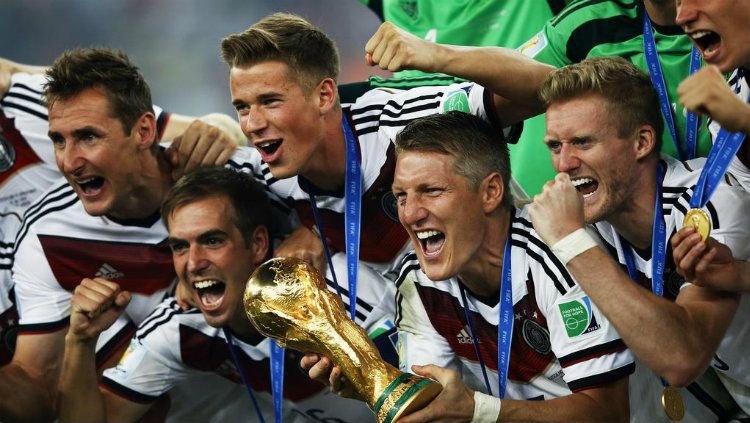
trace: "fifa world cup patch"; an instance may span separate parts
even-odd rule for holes
[[[564,327],[569,338],[577,338],[594,332],[600,329],[599,317],[599,313],[592,303],[588,296],[583,295],[579,298],[557,304],[560,316]]]
[[[543,32],[539,32],[533,37],[528,41],[522,45],[517,49],[520,53],[528,57],[533,58],[546,47],[548,43],[545,35]]]
[[[127,379],[128,375],[137,368],[145,356],[146,350],[137,340],[131,340],[129,345],[114,370],[114,371],[121,379]]]

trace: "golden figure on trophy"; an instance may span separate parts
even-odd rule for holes
[[[249,318],[258,331],[264,335],[275,339],[281,346],[307,353],[317,353],[330,357],[350,382],[361,399],[374,411],[380,423],[394,422],[400,417],[420,409],[427,405],[442,389],[439,384],[429,379],[401,372],[381,359],[376,347],[363,330],[348,318],[340,298],[328,290],[324,280],[312,266],[301,260],[289,258],[276,258],[266,262],[257,268],[247,283],[244,295],[244,307]]]

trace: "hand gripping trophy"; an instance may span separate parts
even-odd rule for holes
[[[282,346],[308,353],[316,353],[328,356],[339,366],[358,394],[375,413],[380,423],[394,422],[400,417],[423,408],[441,391],[441,386],[432,380],[401,372],[381,359],[375,346],[363,330],[348,318],[340,298],[329,291],[323,279],[312,266],[301,260],[290,258],[275,258],[264,263],[257,268],[247,283],[244,295],[244,305],[246,313],[257,330],[265,336],[273,338]]]

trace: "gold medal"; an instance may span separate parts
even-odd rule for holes
[[[701,237],[704,242],[710,234],[711,226],[711,222],[707,213],[701,209],[694,208],[689,210],[685,216],[683,223],[683,227],[694,227],[696,231]]]
[[[685,411],[684,402],[678,390],[671,386],[668,386],[664,388],[661,399],[662,405],[668,417],[673,421],[679,421],[683,419]]]

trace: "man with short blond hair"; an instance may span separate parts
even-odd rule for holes
[[[592,300],[610,320],[634,354],[653,371],[635,375],[634,382],[648,395],[640,404],[640,410],[652,418],[665,417],[659,403],[662,389],[670,418],[680,407],[674,388],[685,386],[702,374],[715,354],[733,356],[742,333],[747,333],[744,322],[732,319],[740,303],[738,295],[710,290],[688,283],[676,273],[669,240],[684,224],[705,158],[681,162],[659,154],[660,132],[655,91],[649,85],[649,77],[624,60],[613,58],[594,58],[553,71],[539,94],[547,104],[547,133],[545,140],[558,174],[534,200],[530,213],[535,229],[564,263]],[[750,199],[730,176],[720,180],[711,199],[694,213],[704,213],[713,225],[711,237],[726,243],[739,258],[750,255],[747,240],[750,234],[743,223],[750,208]],[[690,421],[705,421],[696,399],[682,390],[687,410],[685,418]],[[592,223],[605,243],[604,249],[595,245],[583,228]],[[662,388],[658,377],[675,386]],[[729,365],[742,365],[740,360]]]
[[[493,123],[498,132],[502,133],[500,118],[495,112],[492,94],[477,84],[464,83],[443,87],[424,87],[402,91],[383,89],[372,89],[352,103],[340,106],[337,92],[338,54],[333,43],[326,34],[300,17],[278,13],[266,17],[243,32],[227,36],[222,42],[222,56],[230,68],[230,89],[243,131],[260,154],[257,173],[263,175],[270,190],[286,200],[298,211],[309,239],[314,236],[309,230],[315,227],[335,251],[348,251],[345,230],[345,212],[352,204],[361,206],[361,239],[358,258],[385,274],[391,269],[391,264],[406,251],[408,237],[399,224],[390,188],[395,158],[391,140],[407,123],[416,118],[455,109],[478,115]],[[355,195],[349,185],[344,191],[347,175],[361,174],[361,186]],[[311,203],[321,212],[317,222]]]

